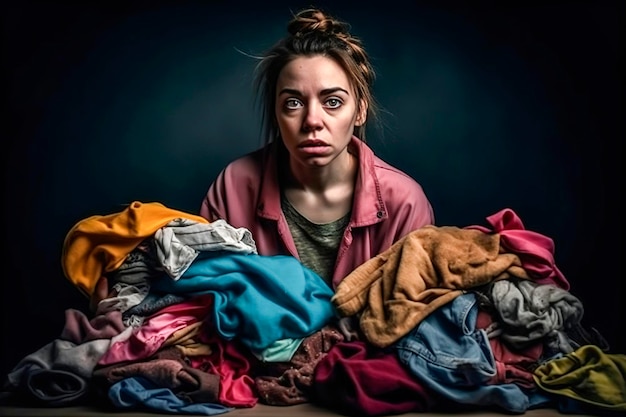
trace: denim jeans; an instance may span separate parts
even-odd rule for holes
[[[500,408],[510,412],[523,413],[529,408],[544,402],[545,398],[541,395],[531,398],[518,386],[512,383],[488,384],[488,381],[494,377],[496,372],[496,363],[485,331],[476,327],[478,307],[474,293],[464,293],[432,313],[409,333],[394,344],[399,359],[415,377],[441,395],[458,403]]]

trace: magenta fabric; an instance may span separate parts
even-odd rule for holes
[[[257,361],[245,346],[236,339],[225,341],[212,327],[207,325],[204,331],[199,335],[199,339],[204,343],[211,346],[212,354],[188,357],[192,367],[213,374],[217,374],[220,378],[219,403],[226,406],[238,408],[246,408],[255,406],[258,401],[253,377],[251,376],[253,363]]]
[[[478,225],[467,226],[466,228],[480,230],[486,233],[499,233],[501,237],[501,247],[508,252],[517,254],[521,260],[523,268],[527,271],[533,280],[540,284],[552,284],[566,290],[570,289],[570,284],[556,265],[554,257],[555,247],[552,239],[535,231],[526,230],[519,216],[511,208],[505,208],[486,218],[493,229]]]
[[[411,231],[434,222],[433,210],[421,186],[408,175],[379,159],[367,145],[354,136],[349,146],[351,151],[359,159],[359,171],[356,183],[351,218],[339,247],[337,260],[332,280],[334,288],[346,276],[365,261],[389,248],[394,242]],[[298,258],[297,250],[281,207],[281,198],[277,171],[278,164],[274,145],[269,145],[230,163],[219,175],[208,191],[201,204],[200,215],[212,221],[222,218],[235,227],[243,227],[251,231],[260,255],[291,255]]]
[[[393,353],[387,353],[362,341],[352,342],[341,342],[332,347],[326,356],[319,361],[314,373],[313,386],[314,401],[345,414],[357,416],[377,416],[410,412],[425,412],[433,409],[440,396],[424,386],[406,370]]]

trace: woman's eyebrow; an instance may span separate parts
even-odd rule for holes
[[[284,88],[279,91],[278,95],[286,94],[293,95],[301,96],[302,94],[299,90],[288,88]]]
[[[321,90],[320,95],[327,95],[335,93],[339,91],[340,91],[348,95],[349,95],[349,93],[346,89],[339,87],[331,87],[333,88],[329,88]],[[284,88],[279,91],[278,95],[287,94],[291,95],[302,96],[302,94],[299,90],[290,88]]]
[[[321,95],[327,95],[335,93],[339,91],[343,92],[347,95],[349,95],[349,93],[346,89],[339,87],[331,87],[333,88],[324,89],[321,91]]]

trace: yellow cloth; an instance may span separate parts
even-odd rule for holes
[[[529,278],[516,254],[501,252],[500,235],[488,233],[474,229],[465,229],[452,226],[438,226],[428,225],[409,233],[385,251],[362,264],[340,282],[331,300],[341,316],[348,316],[360,313],[360,327],[367,339],[373,344],[380,347],[388,346],[409,332],[429,314],[461,294],[462,290],[489,283],[494,280],[512,277]]]
[[[566,355],[547,361],[535,369],[533,377],[539,387],[548,392],[561,395],[612,411],[626,411],[626,355],[605,353],[597,345],[584,345]]]
[[[182,218],[204,223],[209,223],[204,217],[169,208],[158,202],[143,203],[135,200],[125,209],[117,213],[106,215],[95,215],[84,219],[76,223],[67,234],[64,241],[62,251],[62,265],[65,276],[82,292],[90,297],[93,293],[95,286],[100,277],[106,273],[118,269],[126,259],[130,252],[134,249],[145,239],[153,235],[159,229],[173,220]]]

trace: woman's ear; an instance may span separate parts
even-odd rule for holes
[[[361,99],[359,103],[358,111],[357,116],[355,122],[355,126],[363,126],[365,123],[367,119],[367,114],[368,106],[365,100]]]

